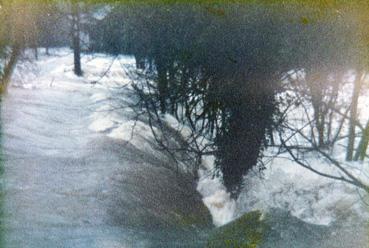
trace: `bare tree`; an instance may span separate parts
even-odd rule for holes
[[[301,128],[297,128],[285,123],[280,126],[278,130],[280,144],[279,155],[282,153],[287,152],[294,161],[301,166],[321,176],[332,179],[344,182],[355,186],[364,190],[369,193],[369,185],[351,171],[350,171],[346,165],[336,159],[330,154],[322,148],[316,145],[314,141],[303,132]],[[328,173],[321,169],[321,167],[315,167],[306,159],[304,155],[307,152],[314,152],[327,162],[330,165],[335,167],[338,173]],[[285,137],[283,134],[284,130],[288,130],[293,133],[293,136],[297,135],[299,138],[305,145],[296,144],[292,144],[289,142],[292,136]]]
[[[73,1],[71,2],[72,16],[72,41],[74,56],[74,73],[78,76],[82,76],[81,59],[81,54],[80,33],[80,7],[78,2],[77,1]]]
[[[357,161],[360,159],[362,161],[364,160],[368,146],[369,140],[369,119],[362,133],[362,135],[354,157],[354,160]]]
[[[349,129],[348,138],[348,144],[347,148],[346,159],[347,161],[351,161],[353,158],[356,131],[355,130],[355,123],[357,119],[357,109],[358,101],[360,94],[361,86],[365,73],[361,73],[361,75],[356,75],[353,92],[351,100]]]

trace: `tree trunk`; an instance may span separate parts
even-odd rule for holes
[[[349,137],[346,156],[346,160],[348,161],[352,161],[354,148],[355,138],[356,133],[355,132],[355,124],[357,117],[357,113],[358,97],[359,99],[361,85],[364,74],[362,76],[358,75],[357,76],[355,80],[353,93],[351,103],[350,119],[349,124],[349,132],[348,137]]]
[[[38,60],[38,51],[37,44],[34,48],[35,61],[36,60]]]
[[[325,141],[324,137],[325,131],[325,116],[321,109],[319,111],[318,117],[319,115],[317,122],[318,140],[318,145],[321,149],[322,148],[325,146]]]
[[[167,111],[167,104],[166,102],[168,98],[168,84],[167,71],[166,66],[163,65],[161,61],[157,61],[157,65],[158,81],[158,91],[159,95],[160,109],[163,114],[165,114]]]
[[[11,55],[9,60],[6,64],[4,68],[4,71],[1,79],[0,80],[1,84],[0,85],[0,93],[4,93],[6,90],[11,78],[11,76],[15,67],[21,51],[21,47],[17,44],[13,46],[12,49]]]
[[[355,154],[354,160],[357,161],[360,159],[362,161],[363,161],[366,155],[366,151],[368,147],[369,139],[369,119],[364,130],[359,144]]]
[[[80,35],[80,21],[79,4],[76,2],[72,2],[72,39],[74,55],[74,71],[75,75],[80,76],[82,76],[81,59]]]
[[[137,69],[141,69],[144,70],[146,66],[145,65],[145,58],[141,56],[136,54],[135,57],[136,67]]]
[[[308,73],[307,78],[308,85],[310,92],[311,97],[311,101],[313,108],[314,114],[315,126],[317,133],[318,137],[318,141],[314,143],[319,147],[324,147],[325,143],[325,117],[323,109],[323,90],[321,82],[322,82],[322,74],[312,71]],[[312,137],[315,134],[314,130],[312,130]]]

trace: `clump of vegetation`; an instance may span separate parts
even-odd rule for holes
[[[206,247],[211,248],[215,248],[220,247],[225,248],[256,248],[262,242],[265,231],[267,227],[266,223],[261,217],[261,211],[254,211],[244,215],[240,218],[216,230],[210,237]]]

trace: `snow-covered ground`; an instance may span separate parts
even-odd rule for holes
[[[252,172],[245,178],[245,187],[237,201],[231,200],[230,196],[226,191],[219,178],[212,178],[212,172],[214,168],[214,156],[203,157],[203,165],[199,171],[200,178],[197,189],[202,194],[204,203],[210,210],[215,225],[222,225],[232,220],[242,214],[253,209],[262,209],[266,210],[277,207],[290,211],[293,215],[307,222],[318,224],[330,224],[339,217],[356,214],[364,218],[368,218],[367,208],[363,201],[362,192],[349,185],[322,177],[292,162],[288,156],[280,156],[270,161],[266,157],[267,167],[262,173]],[[128,72],[134,69],[134,58],[125,56],[113,57],[101,54],[84,55],[82,61],[84,76],[80,78],[73,75],[73,55],[69,49],[59,49],[51,51],[51,56],[42,55],[39,60],[30,62],[26,60],[20,62],[13,78],[13,85],[32,89],[53,87],[65,90],[76,91],[93,88],[91,99],[97,103],[95,111],[90,117],[90,125],[85,128],[102,133],[111,138],[129,142],[136,147],[155,154],[155,150],[150,143],[154,138],[148,125],[141,121],[136,121],[131,118],[135,115],[129,105],[134,102],[130,85],[131,79]],[[310,161],[313,166],[335,173],[333,169],[316,155],[311,155]],[[366,110],[369,103],[369,97],[362,97],[360,101],[360,109]],[[179,127],[173,117],[167,116],[166,120],[168,124]],[[356,163],[350,165],[358,167],[360,171],[367,170],[365,164]],[[186,134],[186,128],[181,126],[181,133]],[[270,156],[274,151],[268,150]],[[338,155],[343,152],[338,150]],[[343,156],[337,156],[340,160]]]

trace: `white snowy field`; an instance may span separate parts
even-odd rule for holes
[[[245,185],[238,200],[232,200],[222,184],[220,179],[211,177],[211,173],[214,169],[214,156],[203,157],[203,165],[199,171],[200,178],[197,189],[202,194],[204,203],[210,210],[215,225],[223,225],[246,212],[255,209],[267,210],[271,208],[280,208],[290,211],[292,215],[311,223],[327,225],[344,216],[358,216],[369,220],[368,210],[365,203],[366,195],[360,190],[348,184],[322,177],[292,162],[290,157],[285,154],[272,159],[268,156],[264,159],[267,165],[266,169],[261,173],[254,171],[245,177]],[[69,91],[82,91],[88,88],[92,92],[91,99],[97,103],[95,111],[90,118],[90,125],[85,127],[94,131],[106,134],[110,138],[129,142],[136,147],[155,155],[155,151],[151,144],[153,137],[150,127],[143,122],[133,120],[134,113],[128,104],[133,103],[130,83],[129,70],[135,70],[133,57],[124,56],[113,57],[101,54],[83,55],[82,63],[84,73],[83,77],[76,77],[73,73],[73,53],[68,49],[57,49],[50,51],[52,55],[47,56],[42,53],[38,61],[22,59],[15,70],[12,82],[13,86],[34,89],[51,87]],[[339,173],[316,154],[310,154],[308,158],[313,167],[331,173]],[[369,173],[367,162],[361,163],[344,164],[352,171],[356,171],[357,175],[366,180]],[[364,120],[368,114],[369,97],[360,97],[360,103],[361,115]],[[182,129],[181,133],[186,134],[186,127],[180,126],[172,116],[166,116],[165,120],[172,126]],[[343,162],[343,149],[337,144],[338,149],[332,153],[337,154],[336,158]],[[296,108],[290,115],[296,117],[302,110]],[[266,155],[274,155],[274,150],[267,150]],[[345,140],[340,141],[343,145]]]

